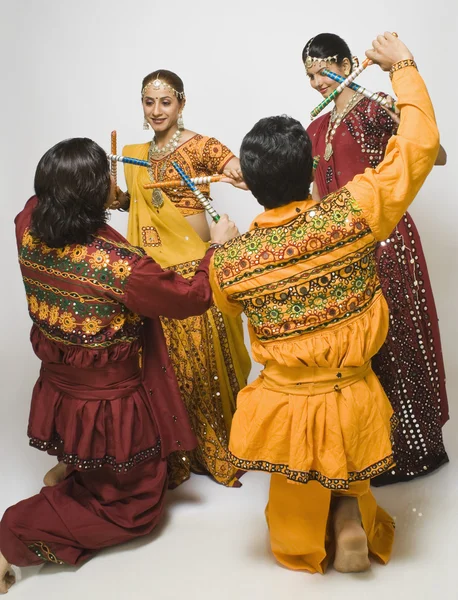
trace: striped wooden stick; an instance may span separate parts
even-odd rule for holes
[[[143,189],[149,189],[178,187],[187,185],[183,179],[178,179],[174,180],[170,180],[145,184]],[[190,181],[195,184],[198,185],[208,184],[221,181],[224,176],[216,174],[217,175],[200,177],[190,178]]]
[[[354,80],[359,75],[363,72],[363,70],[373,63],[370,59],[367,59],[353,72],[326,98],[316,107],[312,110],[311,115],[312,120],[342,92],[345,87],[348,87]]]
[[[147,167],[147,168],[151,166],[149,162],[144,160],[133,158],[127,157],[120,155],[111,154],[107,154],[108,159],[112,161],[113,162],[120,162],[130,164]]]
[[[175,169],[188,187],[192,190],[194,194],[201,203],[205,209],[210,215],[213,221],[217,222],[220,220],[220,216],[214,209],[211,204],[209,199],[205,197],[192,181],[191,179],[174,160],[172,164]]]
[[[116,155],[117,153],[117,133],[115,130],[111,132],[111,151],[112,155]],[[115,161],[111,161],[111,174],[114,181],[115,185],[117,185],[117,162]]]
[[[379,94],[371,92],[367,89],[355,83],[351,83],[348,87],[357,92],[363,95],[367,98],[376,102],[395,113],[396,111],[396,107],[395,103],[391,103],[387,98]],[[345,81],[344,77],[327,69],[322,69],[321,74],[332,79],[337,82],[342,83]]]

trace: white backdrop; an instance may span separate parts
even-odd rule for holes
[[[187,128],[217,137],[238,154],[242,137],[260,117],[287,112],[308,125],[310,111],[321,99],[309,86],[301,60],[302,48],[310,37],[325,30],[342,35],[360,59],[375,35],[385,30],[396,31],[411,49],[433,97],[443,145],[448,152],[448,166],[434,169],[411,210],[421,234],[439,313],[453,420],[457,388],[457,337],[456,300],[458,296],[456,265],[458,244],[456,200],[457,148],[455,78],[457,23],[456,3],[449,0],[411,1],[359,3],[330,0],[321,3],[287,0],[231,1],[187,0],[163,1],[77,0],[1,0],[0,44],[2,125],[0,167],[3,217],[0,224],[2,237],[1,352],[0,452],[3,473],[16,474],[15,487],[1,485],[0,513],[11,503],[35,491],[40,474],[54,461],[27,447],[26,426],[31,390],[39,368],[28,341],[30,324],[16,257],[13,220],[33,191],[33,177],[38,160],[48,148],[66,137],[88,136],[109,151],[111,130],[117,129],[119,149],[125,144],[146,141],[151,134],[142,131],[140,92],[142,76],[160,67],[175,71],[184,79],[187,99],[184,117]],[[220,183],[212,188],[218,211],[229,213],[243,232],[260,210],[252,196]],[[391,92],[389,77],[373,66],[359,80],[370,89]],[[115,213],[110,222],[124,233],[127,216]]]

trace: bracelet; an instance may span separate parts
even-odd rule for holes
[[[209,249],[215,249],[219,248],[223,246],[223,244],[214,242],[215,243],[210,243],[208,250]]]
[[[392,79],[394,73],[399,70],[406,67],[412,66],[416,68],[418,71],[418,67],[413,59],[404,59],[406,60],[399,61],[392,66],[389,72],[390,79]]]

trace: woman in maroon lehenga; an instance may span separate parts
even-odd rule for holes
[[[390,311],[390,328],[385,344],[373,361],[372,365],[400,421],[394,436],[394,448],[396,467],[390,472],[372,480],[375,486],[408,480],[429,473],[448,461],[442,438],[442,427],[449,418],[444,369],[437,315],[429,277],[419,235],[410,215],[406,213],[388,239],[377,248],[377,261],[379,277]],[[321,156],[316,171],[313,193],[315,198],[321,198],[341,187],[367,168],[375,168],[383,159],[386,145],[390,137],[396,134],[397,120],[379,104],[355,92],[348,87],[336,98],[333,110],[316,119],[308,128],[315,156]],[[312,38],[303,49],[303,61],[312,87],[326,97],[337,87],[338,83],[320,74],[324,67],[345,77],[351,73],[353,63],[350,51],[344,40],[333,34],[325,33]],[[442,149],[435,164],[445,164],[445,153]]]
[[[38,165],[35,181],[36,196],[30,199],[15,221],[20,265],[32,322],[31,343],[43,365],[32,395],[28,434],[32,446],[56,455],[67,467],[65,479],[55,486],[43,488],[40,493],[7,509],[0,524],[0,593],[5,593],[15,580],[9,571],[10,564],[25,566],[47,562],[78,565],[96,551],[150,533],[161,517],[167,481],[167,457],[172,451],[193,449],[196,443],[182,402],[158,317],[163,316],[180,319],[206,312],[213,300],[208,278],[208,266],[213,250],[209,249],[193,279],[186,280],[171,271],[165,272],[140,249],[132,246],[106,223],[106,207],[116,193],[104,151],[89,139],[75,139],[62,142],[47,152]],[[234,225],[224,218],[212,230],[212,239],[223,243],[238,233]],[[141,349],[143,367],[138,366]]]

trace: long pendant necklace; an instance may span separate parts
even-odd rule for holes
[[[357,91],[351,98],[341,113],[337,114],[335,106],[331,113],[325,139],[325,148],[324,157],[326,161],[329,161],[333,153],[332,141],[338,127],[345,117],[352,109],[359,100],[360,99],[360,95]]]
[[[156,137],[151,141],[148,153],[148,161],[151,166],[148,170],[151,182],[154,182],[154,176],[152,167],[153,161],[153,157],[162,154],[173,153],[178,146],[183,131],[180,127],[173,135],[169,142],[161,148],[157,147]],[[152,195],[152,203],[155,208],[158,209],[162,207],[164,203],[163,195],[161,189],[154,189]],[[163,158],[164,162],[159,169],[158,177],[158,181],[162,181],[167,167],[167,158]]]
[[[156,209],[160,209],[163,205],[164,201],[161,189],[157,188],[153,190],[152,197],[152,204]],[[167,167],[168,162],[168,158],[163,158],[163,164],[159,167],[157,181],[162,181],[164,177]],[[155,181],[153,170],[151,146],[148,155],[148,162],[150,163],[150,167],[147,168],[148,172],[151,182]]]

